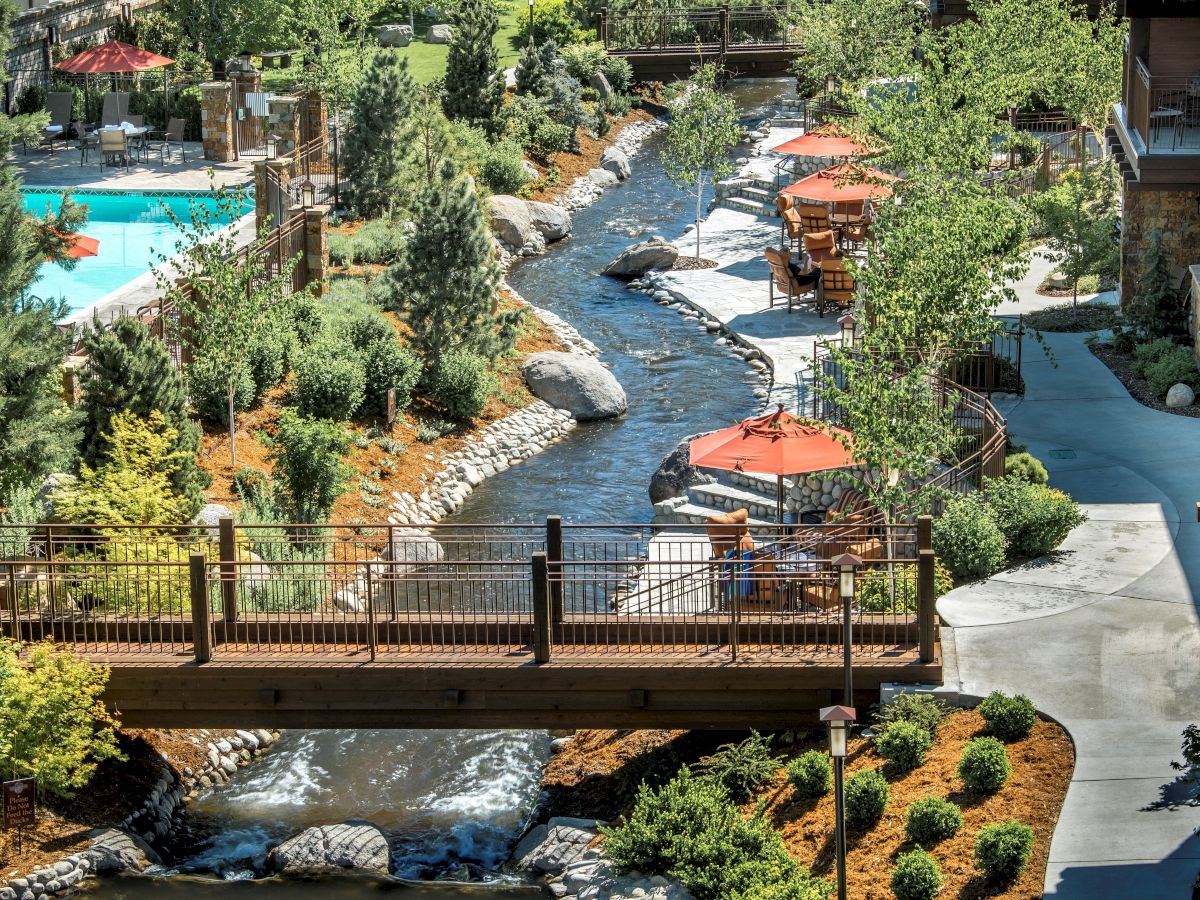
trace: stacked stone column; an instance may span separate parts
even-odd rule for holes
[[[201,131],[204,159],[223,163],[234,159],[234,85],[227,81],[215,81],[201,84]]]

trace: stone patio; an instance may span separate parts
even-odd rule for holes
[[[158,152],[149,153],[142,163],[136,163],[128,168],[99,165],[99,153],[93,152],[85,165],[81,165],[81,154],[77,148],[58,145],[53,152],[44,147],[30,148],[27,154],[18,149],[10,155],[8,162],[14,166],[25,187],[47,187],[123,191],[191,191],[212,189],[214,180],[217,186],[235,186],[252,183],[254,158],[218,163],[203,159],[201,143],[187,141],[184,145],[187,162],[180,161],[176,155],[170,163],[160,164]]]

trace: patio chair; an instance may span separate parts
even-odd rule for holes
[[[817,306],[819,315],[823,317],[826,310],[831,308],[838,310],[848,309],[853,305],[855,293],[855,283],[852,275],[845,269],[843,260],[835,258],[824,261],[821,265],[822,276],[817,294]]]
[[[160,154],[160,164],[164,165],[170,160],[172,148],[177,146],[179,150],[181,161],[186,162],[186,151],[183,141],[185,123],[183,118],[171,118],[166,129],[162,132],[163,136],[162,140],[156,144],[153,149],[157,149]]]
[[[831,229],[827,231],[807,233],[803,235],[802,242],[805,251],[816,265],[820,265],[826,260],[836,258],[841,255],[841,251],[837,244],[837,233]]]
[[[68,129],[72,120],[72,112],[74,101],[74,93],[70,91],[63,92],[50,92],[46,94],[45,100],[46,108],[50,115],[50,122],[43,130],[43,139],[53,151],[53,144],[55,140],[69,141]]]
[[[768,248],[763,253],[770,267],[769,288],[769,308],[773,308],[777,290],[782,298],[786,297],[788,313],[792,311],[793,304],[802,305],[802,298],[808,295],[814,295],[819,281],[814,280],[809,284],[805,283],[793,273],[788,264],[790,260],[790,253],[785,249]]]
[[[828,208],[823,205],[817,204],[802,204],[798,207],[804,233],[808,234],[819,233],[827,231],[837,231],[835,224],[831,221]]]
[[[781,231],[781,242],[792,247],[794,251],[799,251],[803,234],[802,221],[798,212],[785,197],[776,197],[776,204],[782,218]]]
[[[119,126],[122,121],[128,120],[129,92],[112,91],[105,94],[103,98],[102,112],[100,123],[100,127],[111,126]]]
[[[98,147],[101,157],[101,165],[118,165],[117,160],[127,168],[129,168],[131,151],[128,135],[121,129],[105,129],[98,131]]]
[[[68,130],[68,139],[74,141],[81,154],[81,166],[85,165],[90,154],[98,148],[98,133],[90,132],[84,123],[76,121],[71,123]]]

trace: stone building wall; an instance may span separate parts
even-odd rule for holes
[[[125,7],[131,15],[146,11],[158,5],[159,0],[15,0],[19,12],[10,30],[11,46],[7,59],[7,67],[13,79],[6,87],[6,108],[10,110],[25,89],[30,86],[47,87],[52,79],[47,59],[52,51],[48,39],[51,25],[55,28],[59,46],[83,39],[97,44],[110,39],[112,30],[121,20]]]
[[[1170,254],[1177,279],[1181,281],[1189,267],[1200,262],[1200,191],[1160,190],[1137,190],[1133,184],[1125,187],[1121,250],[1121,290],[1122,304],[1132,298],[1145,271],[1144,257],[1150,242],[1150,235],[1156,229],[1161,230],[1164,246]]]

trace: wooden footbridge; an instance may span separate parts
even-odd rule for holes
[[[911,524],[756,528],[754,557],[733,563],[718,559],[706,529],[680,526],[564,525],[555,517],[540,525],[377,526],[238,526],[229,518],[212,527],[0,526],[0,621],[5,635],[23,640],[51,640],[112,667],[106,699],[133,727],[785,727],[802,723],[842,694],[844,630],[850,630],[855,687],[864,706],[885,682],[939,682],[941,673],[927,518]],[[852,604],[842,606],[832,558],[847,550],[863,557]]]

